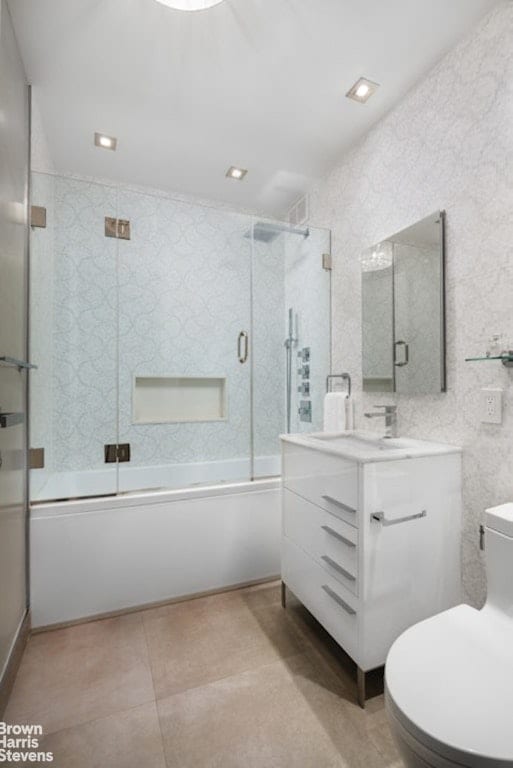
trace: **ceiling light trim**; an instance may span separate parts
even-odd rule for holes
[[[117,138],[102,133],[96,132],[94,134],[94,143],[97,147],[110,150],[115,151],[117,147]]]
[[[375,93],[379,87],[379,84],[364,77],[360,77],[348,91],[346,97],[360,103],[366,103],[371,96]]]
[[[223,0],[156,0],[161,4],[171,9],[180,11],[191,12],[205,11],[214,7],[225,1]]]
[[[249,170],[236,166],[231,166],[225,174],[227,178],[239,181],[242,181],[247,174]]]

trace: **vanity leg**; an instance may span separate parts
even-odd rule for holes
[[[282,608],[286,608],[286,584],[282,580],[281,585],[281,602]]]
[[[357,700],[360,707],[364,709],[365,708],[366,692],[366,673],[359,667],[357,667]]]

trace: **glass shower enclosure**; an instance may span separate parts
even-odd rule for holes
[[[33,173],[32,204],[46,208],[46,227],[31,228],[31,355],[39,366],[31,378],[31,445],[41,462],[31,470],[31,498],[36,501],[87,497],[147,489],[164,489],[256,479],[280,474],[280,432],[311,431],[322,427],[322,406],[326,377],[330,371],[330,271],[323,268],[323,255],[330,251],[330,231],[314,228],[293,228],[284,223],[133,189],[51,174]]]

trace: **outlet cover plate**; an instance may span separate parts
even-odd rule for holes
[[[502,424],[502,408],[503,390],[498,388],[486,388],[480,390],[480,419],[482,423]]]

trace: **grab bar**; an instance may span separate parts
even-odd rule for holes
[[[248,355],[248,333],[244,331],[241,331],[238,336],[237,349],[239,363],[243,364],[247,361]],[[241,347],[241,343],[244,339],[244,351],[242,354]]]
[[[14,367],[18,368],[18,370],[27,369],[36,369],[39,367],[34,364],[8,356],[0,356],[0,363],[7,366]]]
[[[327,585],[322,585],[322,589],[350,615],[355,615],[357,611],[350,606],[333,590]]]
[[[371,519],[382,523],[382,525],[386,527],[418,519],[425,518],[427,515],[427,510],[423,510],[419,513],[392,520],[386,518],[384,512],[380,512],[371,514]]]

